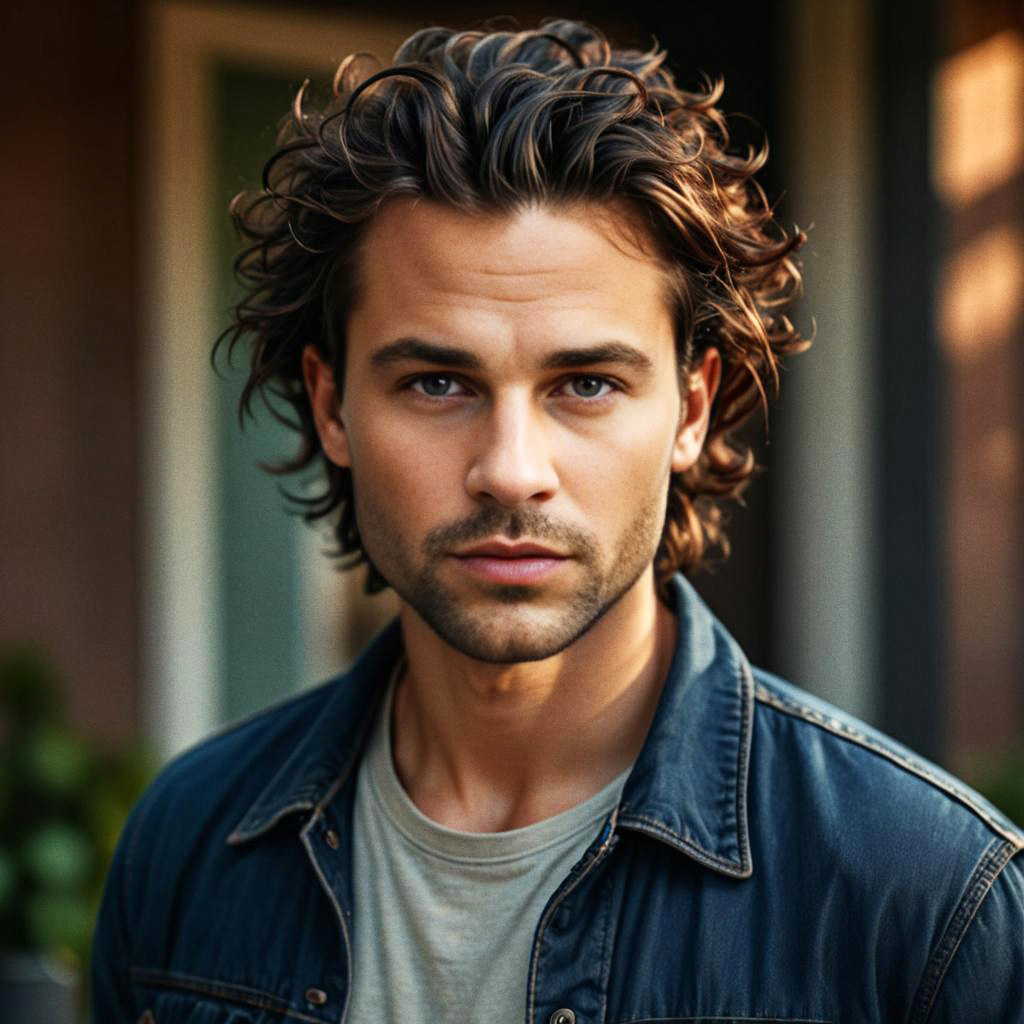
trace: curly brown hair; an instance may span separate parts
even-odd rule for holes
[[[767,159],[767,146],[732,152],[725,118],[716,106],[723,90],[720,80],[691,93],[678,88],[661,51],[615,50],[598,30],[577,21],[549,20],[533,31],[457,31],[433,27],[415,33],[397,50],[393,65],[382,69],[369,54],[352,54],[337,68],[332,100],[314,110],[303,84],[282,130],[279,148],[264,167],[262,191],[236,196],[230,211],[246,244],[235,264],[245,294],[213,352],[227,339],[230,353],[242,338],[250,345],[251,369],[238,406],[241,422],[260,393],[277,419],[299,432],[302,446],[292,459],[263,467],[280,475],[321,462],[327,489],[313,497],[289,494],[309,522],[336,513],[335,534],[342,568],[368,561],[355,517],[351,471],[331,463],[322,450],[302,376],[301,349],[311,341],[331,364],[340,395],[344,385],[345,323],[357,293],[360,244],[381,205],[394,197],[425,197],[468,212],[512,212],[529,204],[625,203],[638,212],[663,261],[672,268],[674,313],[679,370],[684,375],[711,345],[720,351],[724,367],[702,455],[692,469],[671,478],[664,531],[654,562],[660,587],[676,570],[691,572],[716,552],[729,555],[721,505],[740,497],[756,466],[751,445],[737,433],[778,389],[780,360],[808,346],[784,313],[801,285],[794,252],[804,240],[803,232],[782,230],[755,176]],[[370,563],[366,586],[372,592],[387,585]],[[276,408],[281,399],[293,415]]]

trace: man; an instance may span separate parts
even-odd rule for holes
[[[239,264],[248,289],[230,337],[250,342],[253,366],[243,403],[262,390],[289,403],[304,445],[289,469],[320,461],[327,486],[307,515],[335,517],[340,556],[368,564],[368,587],[393,586],[401,613],[346,675],[236,726],[186,754],[165,771],[131,816],[112,869],[95,944],[95,1020],[376,1022],[481,1019],[509,1022],[768,1021],[1024,1021],[1024,836],[975,793],[866,726],[752,667],[682,576],[724,543],[719,502],[738,495],[754,464],[736,433],[775,383],[780,358],[804,346],[783,311],[799,280],[791,255],[802,238],[779,231],[753,178],[764,158],[732,154],[715,91],[681,92],[654,53],[614,52],[596,32],[567,21],[519,34],[426,30],[407,41],[392,68],[373,74],[353,58],[338,71],[338,103],[320,115],[297,99],[291,135],[267,167],[265,191],[235,207],[249,245]]]

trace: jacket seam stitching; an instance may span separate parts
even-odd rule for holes
[[[832,1024],[832,1022],[821,1018],[755,1017],[730,1015],[726,1016],[706,1016],[625,1018],[615,1024],[713,1024],[713,1022],[722,1022],[722,1024],[772,1024]]]
[[[268,806],[252,808],[228,837],[229,845],[240,845],[260,837],[270,830],[288,814],[297,811],[313,810],[313,818],[328,805],[344,784],[363,752],[367,736],[380,706],[379,696],[371,705],[359,726],[353,742],[351,751],[335,774],[332,782],[324,789],[323,785],[308,784],[290,796],[299,798],[284,806]],[[256,824],[243,827],[253,813],[263,817]]]
[[[344,1023],[351,1003],[353,978],[353,950],[345,914],[333,888],[329,883],[312,846],[311,831],[316,822],[322,818],[326,821],[327,808],[344,785],[362,756],[367,738],[381,706],[383,690],[362,719],[350,754],[340,769],[334,781],[314,806],[312,815],[300,834],[300,840],[327,896],[335,911],[338,919],[346,952],[347,976],[347,988],[340,1019]],[[399,661],[394,671],[397,673],[404,662],[404,655]]]
[[[932,785],[965,806],[1002,838],[1019,849],[1024,848],[1024,836],[1017,834],[995,819],[968,794],[935,775],[924,766],[886,747],[850,726],[813,709],[773,693],[758,684],[755,694],[756,699],[784,713],[792,715],[819,727],[833,735],[851,742],[880,756]]]
[[[133,981],[139,984],[196,993],[224,999],[313,1024],[323,1024],[322,1019],[295,1010],[284,1001],[257,990],[232,984],[212,982],[189,975],[143,968],[131,968],[130,974]]]
[[[605,909],[601,941],[601,961],[600,984],[601,990],[600,1013],[600,1024],[606,1024],[608,1013],[608,991],[611,969],[612,951],[613,943],[611,937],[614,927],[612,920],[612,907],[614,895],[614,889],[613,877],[609,874],[604,881],[604,905]]]
[[[924,972],[910,1019],[911,1024],[925,1024],[929,1018],[949,968],[982,904],[1002,870],[1017,851],[1012,843],[994,839],[985,850],[969,880],[965,891]]]
[[[747,791],[751,750],[752,726],[755,688],[752,674],[746,660],[742,658],[739,662],[738,684],[742,711],[739,762],[737,766],[737,832],[739,840],[741,867],[748,873],[752,873],[752,862],[749,843],[747,808]]]
[[[255,827],[259,827],[268,818],[278,815],[283,808],[280,799],[273,803],[261,805],[253,808],[250,813],[256,820]],[[310,783],[297,788],[289,794],[289,802],[314,800],[322,787],[314,783]]]
[[[744,869],[745,865],[734,860],[730,860],[710,852],[697,842],[679,834],[656,819],[634,812],[623,815],[619,822],[622,827],[631,828],[636,827],[633,823],[642,823],[643,827],[636,830],[661,833],[687,848],[688,852],[698,854],[701,859],[734,873],[738,867]]]
[[[237,846],[256,838],[269,831],[290,814],[311,809],[315,806],[316,789],[312,787],[297,792],[291,802],[277,807],[259,811],[254,821],[244,828],[236,827],[227,838],[227,844]]]
[[[632,822],[642,823],[645,827],[636,829],[641,832],[652,831],[657,838],[669,838],[684,847],[686,852],[709,866],[720,868],[732,877],[748,877],[753,873],[748,832],[746,803],[750,761],[753,712],[756,689],[749,667],[743,660],[738,660],[736,673],[741,707],[741,717],[739,741],[739,760],[736,767],[736,806],[737,822],[735,831],[737,836],[738,860],[725,858],[708,850],[701,844],[680,834],[655,818],[625,809],[620,822],[625,827],[633,827]]]
[[[603,842],[579,870],[574,878],[571,874],[568,881],[553,895],[552,900],[543,911],[531,949],[531,961],[529,966],[527,1000],[525,1020],[527,1024],[531,1024],[536,1010],[536,996],[541,950],[548,924],[558,906],[576,889],[589,874],[608,854],[614,846],[617,812],[617,808],[612,811],[605,828],[607,835]]]
[[[345,1022],[352,999],[353,975],[354,968],[353,961],[354,953],[344,910],[333,887],[328,880],[312,844],[312,828],[323,816],[326,821],[326,816],[318,812],[301,831],[300,840],[321,886],[337,918],[344,948],[346,964],[346,990],[339,1021]]]

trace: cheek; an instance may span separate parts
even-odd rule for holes
[[[605,552],[605,557],[613,560],[631,552],[642,552],[649,557],[660,540],[666,512],[670,479],[670,455],[662,442],[654,439],[648,450],[605,446],[599,453],[591,452],[589,461],[582,457],[574,461],[571,475],[563,478],[563,492],[569,499],[570,517],[590,534]]]
[[[631,495],[637,500],[667,491],[671,470],[672,453],[678,424],[678,403],[666,400],[631,410],[630,415],[619,417],[596,436],[570,440],[563,454],[562,464],[569,477],[581,481],[586,478],[588,488],[596,498],[603,498],[602,507],[631,507]]]
[[[394,429],[385,417],[371,413],[350,436],[353,476],[356,483],[357,504],[366,498],[366,506],[386,504],[402,511],[401,520],[426,518],[444,508],[444,498],[458,492],[455,445],[427,443],[414,432]]]

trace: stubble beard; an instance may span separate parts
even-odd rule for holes
[[[551,519],[546,513],[530,507],[512,510],[495,506],[482,506],[470,516],[431,531],[423,542],[420,564],[413,564],[388,516],[380,509],[367,510],[361,521],[372,525],[368,531],[360,529],[364,545],[375,567],[396,592],[441,639],[468,657],[488,663],[510,664],[542,660],[558,654],[582,637],[634,586],[652,562],[663,525],[665,501],[643,505],[619,539],[612,563],[603,569],[599,545],[589,532]],[[443,567],[452,550],[499,536],[514,541],[522,537],[549,544],[571,556],[573,569],[582,570],[582,582],[572,594],[555,605],[546,586],[473,583],[486,600],[478,601],[443,581]],[[507,606],[506,614],[494,604]]]

